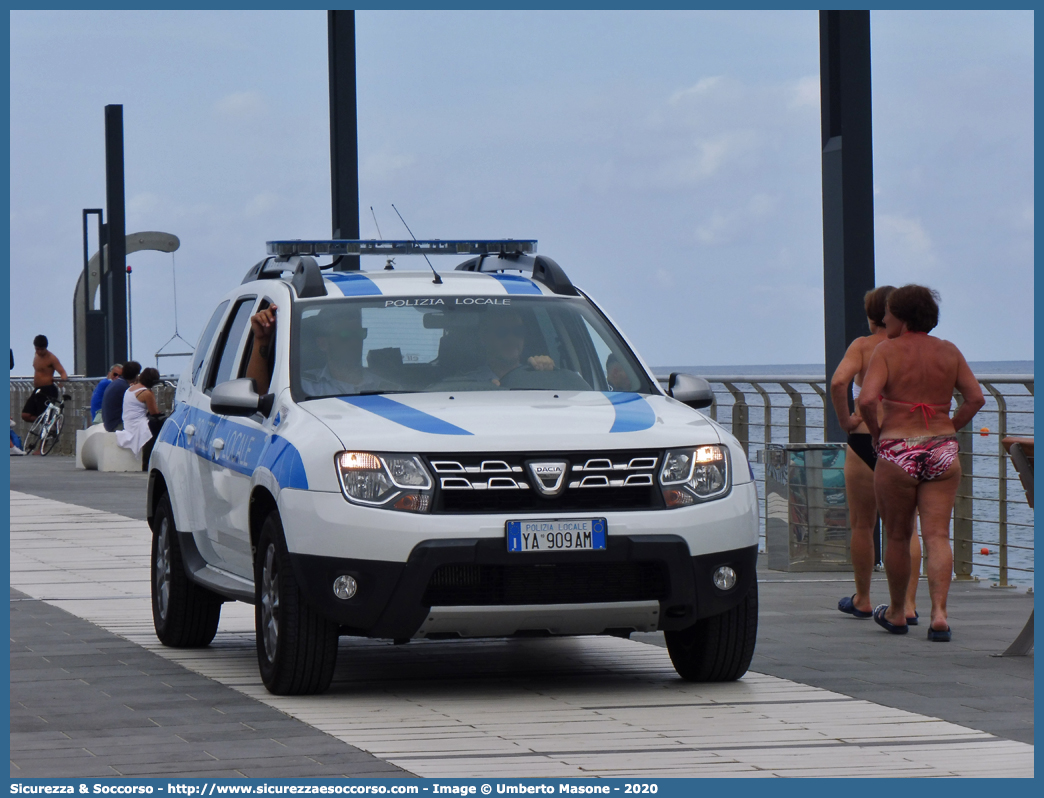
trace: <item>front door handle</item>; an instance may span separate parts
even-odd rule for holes
[[[191,437],[195,434],[196,430],[194,425],[188,424],[184,429],[184,433],[186,437]]]
[[[223,439],[217,438],[213,440],[212,445],[214,450],[218,451],[222,450],[225,445]]]

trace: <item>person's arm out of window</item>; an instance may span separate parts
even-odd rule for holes
[[[250,321],[253,338],[253,344],[246,372],[247,377],[255,380],[256,387],[258,394],[267,394],[270,386],[271,376],[269,365],[269,359],[270,347],[274,345],[275,337],[277,305],[273,304],[259,311],[251,317]]]

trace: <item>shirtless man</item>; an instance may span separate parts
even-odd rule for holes
[[[34,339],[33,343],[36,350],[33,361],[35,390],[30,396],[22,410],[22,420],[32,423],[46,408],[48,400],[52,399],[57,400],[59,396],[58,388],[55,384],[54,373],[58,372],[61,381],[67,380],[68,375],[56,356],[47,349],[48,339],[43,335],[37,335]]]
[[[878,461],[874,474],[875,492],[884,519],[888,540],[885,560],[891,603],[874,608],[874,621],[893,634],[906,634],[909,625],[901,608],[910,577],[909,545],[914,513],[918,513],[927,557],[927,577],[932,606],[928,640],[947,643],[952,637],[947,618],[947,596],[953,568],[953,555],[949,540],[950,520],[961,475],[956,434],[985,403],[981,389],[961,352],[951,343],[927,334],[938,324],[938,293],[920,285],[907,285],[890,293],[884,318],[888,339],[877,347],[868,366],[857,406],[875,443]],[[949,411],[955,388],[964,399],[951,418]],[[879,422],[879,404],[884,408]]]
[[[894,290],[894,286],[882,286],[866,293],[864,304],[871,335],[858,338],[851,344],[833,376],[830,387],[833,406],[842,428],[848,435],[848,448],[845,461],[845,485],[852,534],[850,548],[856,591],[851,597],[844,597],[838,603],[838,610],[860,619],[871,619],[873,606],[870,599],[870,586],[875,557],[873,531],[878,518],[878,512],[874,489],[874,470],[877,458],[867,427],[858,413],[850,413],[847,396],[849,383],[853,383],[853,397],[857,400],[873,352],[887,337],[883,320],[888,295]],[[920,570],[921,546],[917,534],[911,534],[910,554],[911,562],[911,576],[906,595],[905,613],[908,624],[917,625],[916,595]]]

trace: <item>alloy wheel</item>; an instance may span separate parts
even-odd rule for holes
[[[171,574],[171,544],[169,532],[170,522],[168,517],[164,515],[160,520],[159,529],[157,536],[157,551],[154,569],[155,591],[158,613],[161,619],[166,620],[169,606]]]
[[[262,570],[261,599],[261,623],[266,655],[270,661],[274,661],[277,651],[279,630],[278,625],[279,596],[278,575],[278,568],[275,545],[270,543],[266,552]]]

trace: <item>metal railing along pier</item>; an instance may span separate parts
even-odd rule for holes
[[[1014,467],[1000,442],[1005,436],[1034,436],[1033,398],[1034,382],[1033,374],[998,374],[979,377],[987,403],[968,427],[958,433],[962,473],[953,520],[954,568],[957,579],[972,579],[975,568],[1002,587],[1011,586],[1012,580],[1027,584],[1033,580],[1033,517]],[[730,430],[747,449],[762,502],[765,498],[765,469],[758,452],[770,443],[820,443],[825,441],[825,402],[830,402],[826,380],[797,375],[701,374],[712,386],[717,401],[704,412]],[[766,510],[762,510],[762,541]],[[667,377],[658,375],[665,386]]]

